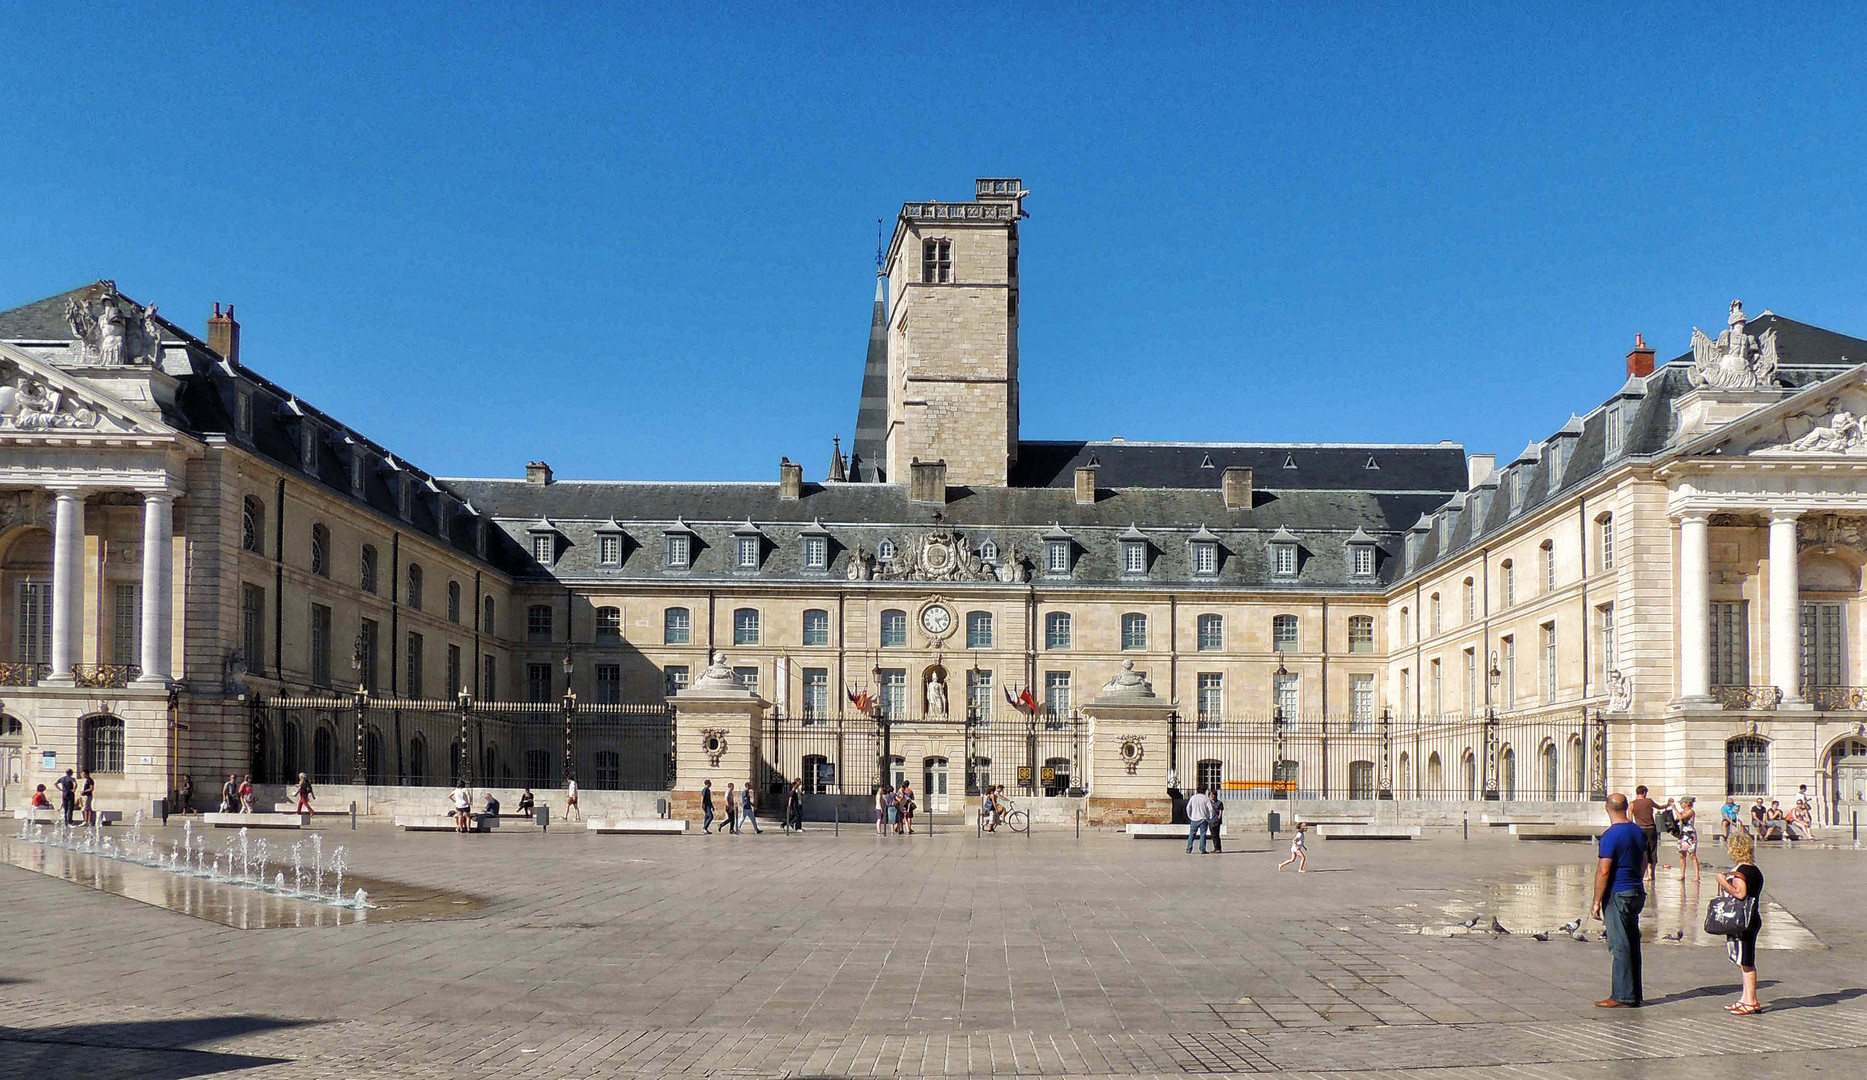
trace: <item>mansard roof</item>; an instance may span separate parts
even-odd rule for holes
[[[1077,467],[1096,467],[1098,487],[1219,489],[1224,468],[1235,466],[1252,467],[1255,489],[1403,492],[1432,491],[1446,493],[1462,488],[1466,477],[1465,448],[1452,442],[1433,444],[1357,444],[1136,442],[1114,441],[1023,441],[1010,479],[1013,487],[1072,488]]]

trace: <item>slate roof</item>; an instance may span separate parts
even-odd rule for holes
[[[1456,444],[1291,444],[1136,442],[1119,441],[1071,442],[1028,441],[1019,443],[1019,456],[1010,481],[1014,487],[1071,488],[1077,467],[1096,466],[1099,485],[1118,489],[1136,487],[1160,488],[1219,489],[1224,468],[1236,466],[1252,467],[1254,488],[1400,492],[1415,491],[1449,492],[1462,489],[1468,479],[1464,448]]]
[[[1484,484],[1451,497],[1426,515],[1430,529],[1415,534],[1400,577],[1427,572],[1442,560],[1451,558],[1631,459],[1650,458],[1667,450],[1673,437],[1674,402],[1692,389],[1688,373],[1693,359],[1689,350],[1642,379],[1630,379],[1617,393],[1583,417],[1575,417],[1542,442],[1530,444],[1538,451],[1535,460],[1514,459]],[[1790,392],[1824,381],[1867,359],[1867,339],[1851,337],[1767,312],[1749,320],[1747,331],[1758,336],[1773,328],[1777,332],[1778,380]],[[1607,424],[1617,411],[1624,431],[1621,450],[1610,458],[1607,452]],[[1513,509],[1512,490],[1521,486]]]
[[[851,480],[874,482],[882,480],[887,422],[887,316],[885,302],[885,278],[878,274],[867,354],[865,361],[855,432],[851,447]]]
[[[99,281],[54,295],[10,310],[0,311],[0,339],[12,342],[69,342],[74,340],[70,325],[65,318],[66,304],[73,299],[94,300],[104,293],[105,283]],[[157,320],[162,329],[162,340],[166,342],[193,342],[194,338],[162,317],[158,309]]]

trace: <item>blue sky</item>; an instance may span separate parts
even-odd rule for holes
[[[0,99],[0,305],[13,306],[104,276],[200,334],[213,301],[236,303],[246,363],[430,470],[447,475],[519,475],[527,458],[547,458],[562,478],[773,479],[782,453],[821,477],[833,434],[851,434],[867,333],[877,226],[909,199],[968,199],[974,176],[1021,175],[1032,192],[1021,240],[1024,438],[1458,442],[1507,456],[1615,390],[1637,330],[1669,357],[1685,351],[1691,326],[1720,327],[1728,300],[1867,337],[1863,17],[1847,6],[1581,5],[1107,5],[647,5],[184,5],[108,14],[27,3],[0,12],[10,71]]]

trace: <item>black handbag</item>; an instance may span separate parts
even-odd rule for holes
[[[1747,933],[1758,917],[1758,902],[1756,897],[1739,898],[1728,894],[1722,894],[1709,901],[1704,927],[1706,934],[1722,936],[1737,936]]]

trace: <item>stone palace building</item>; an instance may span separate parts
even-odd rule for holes
[[[1026,193],[1017,179],[979,179],[973,200],[903,205],[879,275],[853,438],[818,477],[786,458],[770,483],[561,480],[541,461],[510,478],[447,478],[427,471],[248,366],[231,306],[195,336],[104,280],[0,313],[0,750],[9,800],[73,767],[94,773],[105,803],[146,806],[192,774],[204,803],[228,772],[391,790],[469,779],[482,786],[559,785],[691,795],[704,775],[863,801],[877,780],[911,779],[938,812],[996,782],[1106,821],[1160,813],[1167,770],[1234,795],[1441,807],[1483,802],[1583,802],[1641,781],[1664,793],[1789,799],[1806,784],[1827,818],[1867,800],[1867,603],[1867,341],[1731,303],[1724,326],[1663,365],[1644,343],[1599,369],[1605,394],[1508,461],[1437,444],[1038,442],[1020,438],[1018,254]]]

